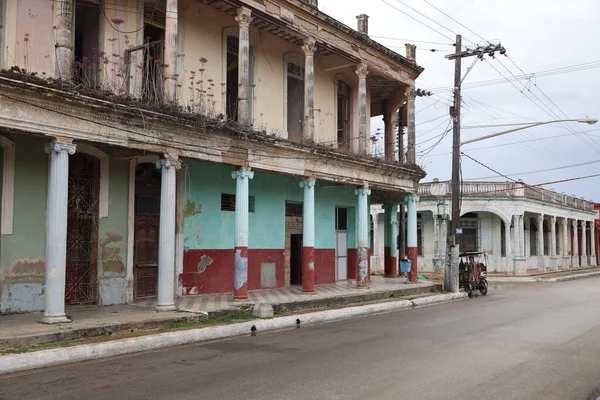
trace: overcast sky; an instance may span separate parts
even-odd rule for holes
[[[464,81],[462,127],[587,117],[600,118],[600,55],[596,52],[599,34],[600,0],[572,0],[568,2],[531,0],[319,0],[319,9],[355,29],[357,14],[369,14],[369,33],[372,38],[404,55],[406,41],[417,45],[417,62],[426,69],[417,80],[417,87],[434,91],[434,96],[417,99],[417,145],[418,163],[424,167],[428,174],[424,181],[451,179],[451,131],[436,147],[431,148],[450,125],[448,110],[452,96],[450,87],[453,83],[454,63],[443,58],[451,51],[456,33],[463,34],[463,45],[473,48],[477,44],[484,44],[483,38],[494,43],[501,41],[509,57],[498,55],[476,63]],[[547,125],[516,132],[464,146],[462,151],[501,174],[533,184],[600,174],[600,123],[594,125],[566,123]],[[549,184],[546,188],[600,202],[600,176],[563,183]],[[462,165],[464,179],[484,178],[500,181],[507,179],[463,156]],[[463,140],[501,131],[512,127],[462,129]],[[532,74],[592,62],[572,72],[554,71],[527,79],[515,79],[525,74]],[[503,84],[471,86],[478,82],[501,79]],[[465,57],[462,68],[464,76],[474,59]],[[378,118],[372,121],[372,131],[382,125]],[[465,26],[465,28],[431,6],[435,6]],[[513,84],[507,82],[502,75],[513,80]]]

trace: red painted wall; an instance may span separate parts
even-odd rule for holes
[[[234,249],[224,250],[188,250],[184,252],[183,271],[179,278],[185,294],[190,294],[190,290],[196,287],[199,294],[218,293],[228,293],[233,292],[234,254]],[[248,271],[248,290],[255,290],[260,289],[260,264],[271,262],[276,263],[276,271],[277,287],[284,287],[284,249],[248,249],[249,260]],[[209,257],[213,260],[203,273],[198,272],[198,265],[203,255]]]
[[[335,266],[336,262],[335,253],[335,249],[315,249],[315,284],[328,284],[335,283]]]
[[[347,271],[348,279],[356,279],[357,268],[358,262],[358,249],[347,249]]]

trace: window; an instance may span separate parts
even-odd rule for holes
[[[459,226],[462,230],[462,235],[457,235],[458,237],[459,248],[461,252],[465,251],[472,252],[478,251],[478,229],[479,221],[476,216],[478,214],[466,214],[460,221]]]
[[[225,104],[224,111],[228,119],[233,120],[238,120],[238,111],[239,57],[239,28],[227,28],[223,34],[223,51],[224,57],[223,61],[224,69],[224,73],[223,77],[225,84]],[[254,103],[253,99],[256,94],[255,85],[255,62],[256,46],[251,43],[249,51],[249,72],[248,105],[249,119],[251,126],[253,123],[253,117],[254,113],[253,109]]]
[[[350,101],[351,95],[351,89],[345,82],[341,81],[338,83],[337,104],[337,138],[338,148],[343,149],[349,149],[350,141],[350,109],[351,105]]]
[[[555,233],[556,251],[556,255],[560,255],[561,254],[560,249],[560,237],[559,226],[558,222],[556,222],[555,229]]]
[[[347,230],[347,208],[337,207],[336,210],[336,230],[343,230],[341,231]]]
[[[236,194],[226,194],[222,193],[221,196],[221,211],[236,211],[235,203],[236,203]],[[250,213],[255,213],[255,196],[249,196],[248,209]]]
[[[102,62],[96,50],[99,46],[100,18],[100,6],[94,2],[79,0],[76,3],[75,13],[74,42],[74,81],[85,86],[95,88],[97,85],[97,71]]]
[[[531,217],[529,222],[530,228],[530,255],[532,256],[536,256],[538,255],[537,242],[537,236],[538,228],[536,225],[535,219]]]
[[[549,238],[550,238],[550,231],[548,227],[548,223],[545,221],[542,223],[543,227],[543,244],[544,250],[543,248],[544,255],[549,255],[550,246],[549,242],[550,242]]]
[[[284,56],[284,61],[287,71],[285,84],[286,90],[286,127],[289,140],[298,140],[302,139],[304,114],[304,71],[301,65],[302,61],[300,54],[294,53],[289,53]]]
[[[285,208],[285,216],[298,217],[302,217],[303,215],[303,205],[302,203],[286,201]]]
[[[423,248],[423,225],[422,220],[420,214],[418,214],[417,223],[417,251],[418,256],[422,256],[424,255]]]

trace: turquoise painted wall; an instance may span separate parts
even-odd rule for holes
[[[185,237],[184,241],[186,249],[230,249],[234,248],[235,223],[235,212],[221,211],[221,193],[235,194],[235,180],[230,177],[234,167],[189,160],[185,160],[186,186],[184,227]],[[255,197],[255,212],[249,214],[249,247],[256,249],[283,249],[285,245],[285,201],[303,202],[303,189],[299,187],[300,178],[259,171],[255,171],[255,177],[249,182],[249,195]],[[318,184],[315,190],[316,248],[335,248],[335,207],[354,207],[349,210],[349,231],[348,235],[350,247],[356,247],[355,222],[355,208],[357,200],[354,187],[336,186],[322,186]]]

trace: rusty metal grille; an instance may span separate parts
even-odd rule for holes
[[[68,200],[67,245],[66,276],[65,302],[72,305],[79,304],[96,304],[98,300],[97,282],[98,264],[98,223],[99,201],[100,171],[99,161],[91,157],[80,154],[74,154],[69,161]]]

